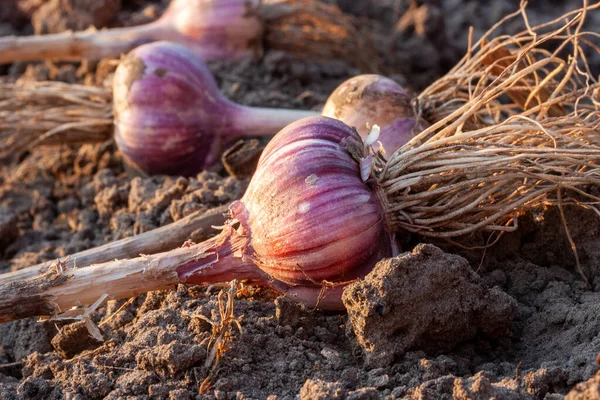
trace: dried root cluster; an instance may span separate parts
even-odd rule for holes
[[[515,229],[519,212],[549,203],[561,205],[571,203],[595,208],[600,202],[591,187],[600,187],[600,85],[587,66],[584,47],[597,51],[598,33],[581,31],[586,14],[600,7],[599,3],[572,12],[556,20],[537,27],[529,27],[524,8],[500,23],[522,15],[528,28],[520,34],[492,39],[482,38],[455,68],[424,91],[416,101],[416,108],[433,124],[392,155],[386,165],[378,171],[378,181],[387,198],[389,222],[395,230],[404,230],[430,237],[451,238],[482,230],[498,233]],[[556,51],[550,52],[544,46],[551,40]],[[567,51],[566,60],[560,56]]]
[[[42,144],[80,143],[107,140],[112,133],[112,94],[110,90],[98,87],[69,84],[61,82],[25,82],[13,84],[0,83],[0,158],[4,158],[16,152]]]
[[[596,110],[598,106],[598,82],[590,70],[585,56],[586,52],[600,52],[600,34],[582,29],[588,13],[598,12],[600,2],[568,13],[554,20],[535,27],[530,27],[527,17],[525,4],[516,12],[506,17],[493,27],[474,45],[470,45],[467,53],[451,71],[422,91],[414,102],[417,111],[433,124],[412,143],[417,144],[427,138],[449,136],[463,130],[472,130],[478,127],[497,125],[512,115],[527,116],[539,120],[551,117],[565,116],[576,109],[580,111],[584,108]],[[495,31],[501,26],[521,17],[528,29],[515,35],[502,35],[493,37]],[[584,99],[591,100],[589,105]]]

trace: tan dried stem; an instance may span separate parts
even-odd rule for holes
[[[31,148],[39,144],[68,144],[105,141],[112,135],[112,94],[110,90],[97,87],[70,84],[59,82],[25,82],[14,84],[0,83],[0,158],[4,158],[22,150]]]
[[[241,336],[243,331],[239,319],[234,316],[234,300],[238,290],[238,285],[236,280],[232,280],[228,291],[221,290],[218,295],[219,315],[219,320],[215,322],[209,320],[205,317],[202,318],[212,326],[212,332],[208,347],[208,354],[203,367],[209,372],[199,387],[199,393],[203,394],[208,392],[217,373],[219,362],[224,353],[230,349],[233,337],[233,333],[236,329]]]
[[[89,249],[70,255],[65,258],[45,262],[22,269],[0,275],[0,285],[15,281],[37,277],[53,269],[64,271],[65,269],[80,268],[117,259],[125,259],[137,257],[141,254],[149,255],[170,250],[179,247],[192,237],[196,240],[208,237],[213,232],[218,232],[212,227],[222,225],[227,221],[225,216],[228,212],[228,204],[206,211],[198,210],[185,217],[165,226],[131,237],[107,243],[101,246]]]

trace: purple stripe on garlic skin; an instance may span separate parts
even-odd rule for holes
[[[237,104],[229,100],[221,93],[213,76],[200,58],[183,46],[168,42],[157,42],[137,47],[119,64],[113,82],[113,94],[116,142],[126,162],[146,174],[194,175],[217,161],[225,145],[243,137],[272,135],[291,122],[318,113],[310,111],[248,107]]]
[[[378,125],[381,130],[378,141],[382,144],[386,154],[390,155],[404,145],[418,133],[427,127],[427,123],[417,118],[411,104],[411,97],[402,86],[390,79],[379,75],[367,74],[351,78],[341,84],[332,92],[323,109],[322,115],[341,120],[350,126],[355,127],[363,139],[371,132],[367,125]]]

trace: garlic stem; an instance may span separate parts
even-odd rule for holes
[[[143,25],[97,31],[67,32],[46,35],[23,37],[12,36],[0,39],[0,63],[8,63],[16,61],[30,61],[42,59],[74,60],[87,59],[99,59],[107,57],[115,57],[143,44],[163,40],[177,42],[191,48],[199,56],[206,60],[236,59],[256,53],[256,44],[260,42],[263,29],[261,21],[255,14],[259,0],[172,0],[169,6],[158,20]]]
[[[228,212],[228,206],[225,205],[206,212],[197,211],[177,221],[159,228],[134,236],[108,243],[101,246],[82,251],[71,255],[65,259],[59,261],[65,268],[80,268],[117,259],[135,258],[141,254],[154,254],[175,248],[183,244],[195,231],[202,230],[208,233],[212,226],[222,225],[225,221],[224,214]],[[57,263],[56,259],[9,273],[0,275],[0,285],[8,282],[35,277],[44,273]]]
[[[279,109],[242,106],[235,104],[236,109],[232,113],[232,132],[230,140],[239,138],[245,136],[252,137],[268,135],[272,135],[291,123],[306,117],[318,116],[319,112],[307,110]]]
[[[142,256],[127,260],[117,260],[78,269],[66,269],[56,268],[39,277],[30,279],[6,283],[0,286],[0,322],[39,315],[53,315],[65,311],[74,306],[92,304],[105,294],[111,299],[116,299],[132,297],[149,291],[173,288],[180,283],[214,283],[237,279],[261,280],[265,275],[251,262],[235,255],[248,243],[246,239],[226,230],[219,235],[202,243],[148,256]]]
[[[165,25],[161,20],[149,24],[122,28],[110,29],[99,31],[86,31],[21,37],[11,36],[0,38],[0,63],[8,63],[16,61],[28,61],[42,59],[81,60],[82,58],[99,59],[106,57],[117,56],[145,43],[155,41],[173,34],[172,29]]]

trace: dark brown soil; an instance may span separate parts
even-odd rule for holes
[[[40,322],[30,319],[0,325],[0,399],[49,399],[380,399],[411,398],[434,399],[559,399],[573,389],[568,399],[598,398],[597,356],[600,352],[600,226],[597,214],[567,207],[567,218],[589,285],[580,277],[557,210],[550,208],[522,217],[520,231],[507,235],[487,253],[450,248],[443,243],[415,247],[419,238],[407,238],[408,252],[379,264],[367,279],[344,293],[349,314],[308,310],[268,289],[245,286],[234,297],[234,313],[242,328],[234,334],[216,369],[208,351],[213,324],[219,324],[219,287],[184,287],[141,295],[131,301],[110,301],[91,314],[89,322]],[[217,166],[194,177],[128,178],[113,142],[36,149],[0,166],[0,268],[5,271],[19,269],[153,229],[200,210],[207,210],[242,196],[247,184],[247,171],[239,166]],[[514,1],[429,0],[407,13],[407,1],[336,1],[345,10],[358,16],[364,29],[386,29],[403,20],[388,44],[387,64],[396,66],[392,78],[417,91],[445,72],[465,51],[467,26],[475,24],[475,37],[515,7]],[[340,61],[301,61],[281,52],[269,51],[262,60],[210,64],[224,94],[238,103],[261,106],[318,109],[339,83],[360,71]],[[0,3],[0,34],[26,34],[39,31],[137,24],[157,18],[167,2],[132,0],[95,2],[14,0]],[[97,63],[18,63],[1,68],[3,80],[49,79],[96,84],[109,83],[115,63],[107,59]],[[547,4],[531,10],[532,23],[556,16],[580,3],[574,0]],[[249,152],[226,159],[253,162],[260,143],[252,142],[240,147]],[[88,325],[97,326],[103,340],[91,339]],[[60,5],[52,20],[40,13]],[[105,4],[100,16],[91,4]]]
[[[91,26],[99,29],[104,27],[114,19],[121,6],[121,0],[84,1],[80,0],[52,0],[43,3],[33,14],[31,20],[35,34],[59,33],[68,30],[84,30]]]

